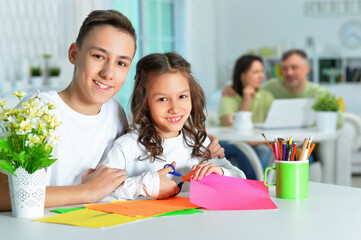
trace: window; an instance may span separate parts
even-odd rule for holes
[[[141,57],[156,52],[162,53],[165,52],[174,51],[175,46],[174,29],[174,5],[173,0],[141,0],[137,1],[131,0],[118,1],[114,0],[114,9],[120,11],[130,19],[137,33],[137,51],[130,70],[124,85],[118,93],[117,98],[124,108],[127,114],[130,113],[130,97],[133,89],[136,64]]]

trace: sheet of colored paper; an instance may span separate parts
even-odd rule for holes
[[[171,212],[165,214],[154,216],[155,217],[171,216],[180,215],[189,215],[199,213],[204,213],[203,211],[195,208],[191,208],[193,209],[188,209],[182,210]]]
[[[272,209],[277,209],[277,207],[270,198],[268,188],[264,185],[262,181],[250,180],[219,175],[212,174],[204,177],[199,181],[191,179],[190,192],[190,202],[211,210],[249,210]]]
[[[81,209],[83,210],[72,211],[70,212],[33,220],[33,221],[40,222],[54,223],[71,225],[92,228],[110,227],[111,226],[127,223],[147,218],[143,217],[132,217],[120,215],[119,214],[107,213],[99,211],[87,209]]]
[[[190,203],[189,198],[176,196],[178,197],[174,197],[162,200],[142,200],[113,202],[104,204],[88,204],[84,205],[86,208],[106,212],[115,213],[128,216],[134,217],[138,217],[140,216],[145,217],[149,217],[163,214],[175,211],[193,208],[197,208],[200,207],[194,204]]]
[[[59,213],[61,214],[69,212],[78,210],[85,209],[85,207],[77,207],[75,208],[56,208],[55,210],[51,210],[50,212]]]

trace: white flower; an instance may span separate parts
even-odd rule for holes
[[[32,128],[32,124],[30,119],[25,119],[27,120],[23,120],[20,124],[20,130],[26,132],[30,131]]]
[[[32,129],[36,129],[36,131],[39,127],[39,124],[42,123],[42,119],[39,117],[34,118],[30,119]]]
[[[0,106],[1,108],[4,107],[5,103],[6,105],[7,100],[2,100],[4,101],[0,101]]]
[[[50,129],[46,134],[48,144],[52,146],[53,147],[57,145],[59,141],[59,138],[58,138],[55,130]]]
[[[13,96],[15,96],[19,98],[20,101],[22,98],[23,97],[27,94],[23,91],[17,91],[15,92],[14,92]]]
[[[40,137],[35,134],[31,134],[33,133],[29,134],[28,139],[25,143],[25,146],[29,146],[32,147],[35,145],[33,144],[39,143],[41,142]]]

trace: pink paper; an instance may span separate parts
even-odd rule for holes
[[[212,174],[204,177],[202,180],[198,181],[191,179],[190,192],[190,202],[205,208],[213,210],[249,210],[272,209],[277,209],[277,207],[270,198],[268,188],[264,185],[262,181],[250,180],[219,175]]]

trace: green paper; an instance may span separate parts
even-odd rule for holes
[[[77,207],[75,208],[56,208],[55,210],[51,210],[50,212],[59,213],[61,214],[69,212],[78,210],[85,209],[85,207]]]
[[[154,216],[155,217],[171,216],[178,215],[189,215],[198,213],[202,213],[204,212],[200,210],[195,208],[191,208],[193,209],[187,209],[176,211],[170,212],[165,214]]]

